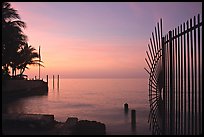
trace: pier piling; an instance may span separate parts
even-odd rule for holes
[[[59,90],[59,74],[58,77],[57,87]]]
[[[136,123],[136,110],[132,109],[134,110],[131,110],[131,122],[134,126]]]
[[[126,102],[124,105],[124,109],[125,113],[127,113],[129,108],[128,109],[128,104]]]
[[[54,88],[54,74],[53,76],[53,90]]]

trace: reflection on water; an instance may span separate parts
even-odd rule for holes
[[[54,114],[56,120],[64,122],[69,117],[74,116],[79,118],[79,120],[82,119],[94,120],[102,122],[106,124],[106,128],[107,134],[150,134],[149,127],[148,122],[147,124],[149,109],[148,98],[148,94],[147,79],[60,79],[60,89],[55,88],[53,89],[52,81],[50,78],[49,83],[49,91],[47,96],[38,96],[30,97],[18,100],[7,105],[5,112],[9,113],[33,113],[50,114]],[[136,125],[131,125],[131,109],[135,109],[137,112],[136,121]],[[126,101],[129,105],[129,111],[124,113],[124,106],[123,106]]]

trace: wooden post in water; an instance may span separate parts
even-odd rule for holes
[[[53,90],[54,88],[54,74],[53,76]]]
[[[131,110],[131,122],[134,126],[136,123],[136,110],[132,109],[134,110]]]
[[[58,76],[58,79],[57,86],[59,90],[59,74]]]
[[[126,114],[128,111],[128,104],[126,102],[124,105],[124,110]]]
[[[136,131],[136,110],[132,109],[134,110],[131,110],[131,126],[133,131]]]

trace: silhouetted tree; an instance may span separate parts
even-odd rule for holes
[[[2,4],[2,75],[5,76],[3,75],[9,76],[10,70],[9,72],[9,67],[11,67],[12,71],[12,76],[15,77],[17,69],[20,70],[20,74],[18,75],[22,76],[26,68],[28,68],[28,65],[39,65],[44,66],[40,63],[43,62],[39,60],[39,56],[35,49],[31,45],[29,46],[27,42],[27,36],[23,33],[22,29],[26,27],[26,25],[22,20],[21,22],[20,17],[16,10],[12,8],[10,3],[6,2],[5,2],[3,3]]]
[[[27,36],[23,34],[22,28],[26,28],[26,24],[24,22],[20,20],[20,17],[16,10],[11,7],[10,3],[6,2],[5,2],[3,3],[2,4],[2,68],[4,73],[9,73],[8,68],[9,66],[12,67],[12,71],[14,75],[15,66],[16,68],[15,61],[17,56],[17,52],[20,47],[24,44],[25,44],[27,40]]]
[[[25,69],[29,69],[28,66],[29,65],[40,65],[44,67],[41,63],[42,61],[39,60],[39,55],[37,51],[36,53],[36,49],[30,45],[30,47],[26,42],[26,44],[22,46],[20,50],[18,55],[19,55],[17,63],[18,63],[17,65],[17,69],[21,70],[20,71],[20,74],[18,75],[22,76],[25,70]]]

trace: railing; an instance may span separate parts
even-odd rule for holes
[[[152,33],[152,39],[150,38],[149,52],[146,52],[148,58],[144,60],[146,60],[149,69],[144,68],[150,74],[149,81],[149,97],[150,107],[149,120],[150,126],[153,134],[188,134],[192,135],[197,134],[202,134],[202,21],[200,21],[200,17],[198,14],[196,22],[196,17],[187,22],[182,24],[167,34],[163,38],[162,33],[162,20],[160,20],[160,26],[159,28],[159,22],[155,28],[155,33]]]

